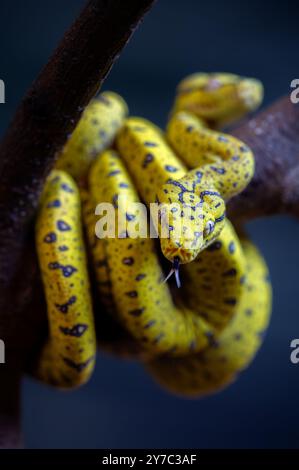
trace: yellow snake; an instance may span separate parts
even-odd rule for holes
[[[180,83],[165,135],[157,126],[142,118],[126,116],[128,110],[123,100],[114,93],[104,93],[87,107],[77,127],[67,143],[54,170],[48,179],[41,201],[36,227],[38,253],[48,306],[49,338],[38,360],[35,374],[43,380],[61,387],[75,386],[87,380],[92,371],[96,344],[84,247],[81,232],[81,213],[79,191],[72,177],[79,183],[88,243],[101,299],[107,310],[141,346],[146,367],[163,386],[177,393],[197,396],[217,390],[231,381],[252,359],[260,345],[269,320],[271,304],[271,289],[267,268],[258,250],[244,237],[239,238],[225,214],[225,202],[245,188],[254,173],[254,158],[250,149],[241,141],[216,129],[255,109],[262,99],[262,86],[258,81],[229,74],[195,74]],[[94,211],[99,203],[109,203],[126,222],[125,231],[119,237],[100,239],[94,233],[99,218]],[[143,238],[130,236],[138,226],[148,224],[147,214],[137,208],[140,200],[149,206],[156,201],[158,205],[158,216],[154,226],[160,237],[161,251],[149,235]],[[169,260],[180,289],[161,281],[164,276],[161,265],[161,255]],[[125,207],[122,203],[123,198],[129,205]]]

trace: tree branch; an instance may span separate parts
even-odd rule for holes
[[[78,19],[66,34],[63,40],[23,100],[0,146],[0,285],[0,307],[5,301],[5,292],[11,284],[20,262],[22,250],[44,181],[54,163],[55,155],[65,142],[69,133],[74,129],[83,109],[101,85],[116,58],[136,27],[140,19],[151,5],[154,0],[90,0]]]
[[[231,200],[228,209],[229,216],[234,220],[244,221],[257,217],[274,214],[285,213],[299,217],[299,106],[291,103],[290,98],[286,96],[275,103],[252,119],[233,129],[232,134],[246,142],[254,152],[256,164],[255,174],[249,186],[239,195]]]
[[[114,62],[143,17],[155,0],[89,0],[79,17],[74,23],[24,98],[0,146],[0,338],[5,341],[7,352],[7,367],[22,369],[28,353],[40,338],[44,316],[44,302],[39,293],[38,273],[32,236],[32,222],[44,182],[54,163],[56,155],[77,123],[84,108],[100,87]],[[18,380],[1,380],[0,399],[5,404],[5,397],[17,396]],[[17,410],[16,399],[13,406],[7,408],[12,419],[1,426],[1,435],[13,436],[11,423],[15,424],[14,435],[18,434],[17,424],[18,420],[13,418],[13,409]],[[4,416],[0,408],[0,418]]]

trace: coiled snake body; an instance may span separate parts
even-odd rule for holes
[[[225,74],[198,74],[185,80],[180,87],[165,135],[159,128],[143,118],[125,117],[127,110],[123,101],[115,94],[104,94],[87,109],[69,142],[57,165],[72,173],[78,182],[83,180],[91,161],[95,160],[89,173],[87,188],[80,189],[89,248],[92,258],[100,296],[106,308],[135,339],[142,348],[147,369],[165,387],[177,393],[198,396],[218,389],[232,381],[239,371],[249,364],[260,345],[269,320],[271,297],[271,289],[267,268],[258,250],[245,238],[239,238],[225,214],[225,202],[245,188],[254,173],[254,159],[251,151],[244,143],[229,135],[210,129],[207,125],[217,128],[256,107],[261,99],[261,85],[256,81]],[[95,336],[88,290],[88,279],[80,223],[80,210],[76,185],[64,171],[56,169],[49,177],[40,206],[37,222],[37,246],[48,306],[50,339],[42,352],[35,373],[45,381],[65,388],[85,382],[92,370],[95,352]],[[167,237],[160,236],[161,252],[171,263],[178,282],[180,270],[182,289],[178,292],[161,281],[160,255],[152,238],[131,237],[137,224],[147,223],[147,215],[134,208],[128,212],[121,203],[123,197],[130,203],[144,202],[148,205],[156,201],[164,213],[157,218],[156,229],[159,235],[166,226]],[[126,232],[119,238],[98,239],[95,235],[95,207],[102,202],[109,202],[126,220]],[[77,152],[84,163],[84,171],[80,172],[78,165],[71,163]],[[104,142],[95,149],[94,139],[89,137],[99,134]],[[95,156],[115,139],[115,146]],[[182,230],[178,233],[174,228],[179,221]]]

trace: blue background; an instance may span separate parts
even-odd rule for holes
[[[297,402],[299,387],[299,367],[290,363],[290,340],[299,336],[298,302],[299,226],[297,221],[281,216],[251,223],[248,228],[253,239],[262,250],[269,264],[274,288],[274,305],[272,322],[264,344],[255,361],[236,383],[220,394],[201,400],[187,400],[170,395],[156,385],[139,364],[116,359],[100,353],[95,373],[89,384],[78,391],[66,394],[48,388],[29,379],[24,379],[23,394],[23,421],[26,446],[34,448],[57,447],[124,447],[299,447],[299,409]],[[244,1],[216,0],[210,2],[186,0],[159,0],[127,47],[105,83],[105,87],[119,92],[128,100],[132,114],[144,115],[163,126],[171,105],[175,86],[182,77],[194,71],[228,71],[261,78],[266,88],[265,104],[269,103],[281,95],[289,92],[291,79],[299,77],[298,60],[298,5],[288,0],[273,2],[257,0]],[[16,1],[2,0],[0,6],[0,78],[6,82],[6,104],[0,107],[0,130],[2,134],[18,102],[83,4],[82,0],[20,0]]]

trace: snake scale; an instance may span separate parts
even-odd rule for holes
[[[61,388],[75,387],[87,381],[93,370],[96,351],[96,340],[86,250],[92,261],[99,295],[107,315],[113,316],[141,347],[145,366],[155,379],[168,390],[185,396],[198,396],[217,391],[230,382],[251,362],[262,342],[269,321],[271,306],[271,287],[267,267],[257,248],[242,233],[238,234],[225,213],[226,202],[246,187],[254,173],[254,157],[248,146],[220,129],[258,107],[262,99],[263,89],[259,81],[225,73],[211,74],[198,73],[184,79],[178,86],[176,97],[165,132],[144,118],[129,116],[125,101],[115,93],[105,92],[89,104],[58,158],[56,166],[48,178],[40,202],[36,223],[36,244],[48,311],[49,336],[37,360],[33,374],[45,382]],[[121,236],[99,238],[96,228],[100,220],[96,208],[99,203],[109,203],[114,209],[117,229],[121,228],[120,219],[127,221]],[[159,240],[147,236],[132,236],[138,226],[148,226],[148,212],[140,210],[140,201],[150,208],[154,202],[157,208],[157,217],[153,224]],[[170,273],[162,283],[164,263],[170,264]],[[81,232],[84,224],[86,243]],[[174,286],[173,277],[181,288]]]

